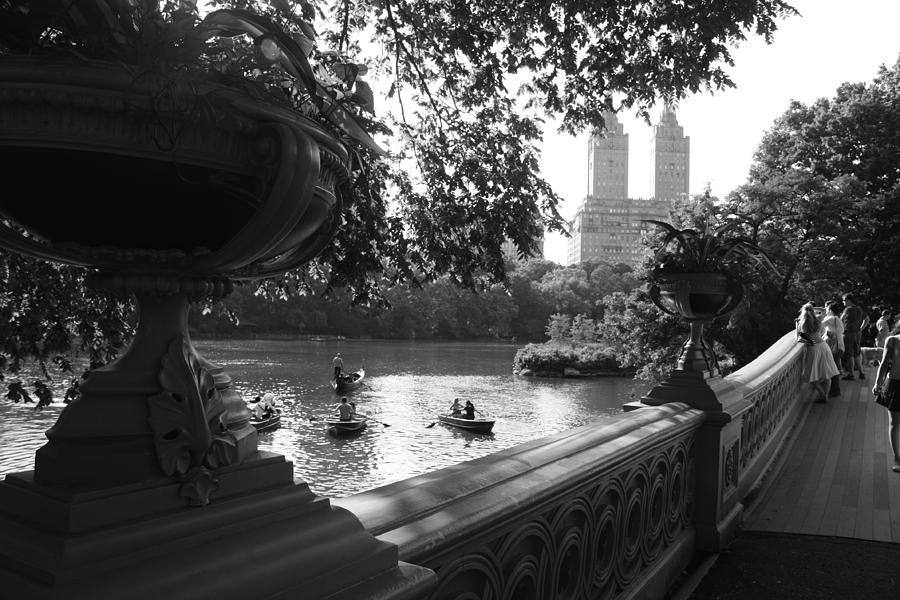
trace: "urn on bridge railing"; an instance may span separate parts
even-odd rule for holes
[[[201,20],[193,3],[150,0],[52,0],[40,3],[12,0],[0,12],[0,82],[0,154],[8,189],[0,198],[0,247],[7,251],[86,268],[89,286],[134,296],[139,322],[131,346],[113,363],[93,370],[81,387],[82,397],[66,406],[36,455],[34,470],[8,475],[0,485],[0,582],[16,598],[333,597],[364,580],[386,598],[403,595],[433,578],[431,571],[398,567],[396,548],[369,535],[353,515],[333,507],[293,478],[293,466],[281,456],[260,451],[246,405],[223,369],[200,356],[191,342],[186,319],[192,301],[226,296],[234,283],[276,276],[307,263],[328,245],[339,228],[354,165],[350,146],[383,154],[341,98],[349,98],[361,68],[350,69],[344,56],[331,52],[315,72],[297,35],[289,35],[272,20],[241,10],[217,10]],[[315,74],[327,72],[337,60],[346,79],[332,74],[324,83]],[[246,569],[248,554],[266,569]]]
[[[739,305],[743,298],[743,288],[739,282],[733,280],[727,275],[715,272],[695,272],[678,274],[660,275],[649,285],[649,294],[655,305],[668,314],[680,317],[690,323],[690,337],[683,343],[676,369],[684,371],[707,371],[713,375],[719,374],[718,361],[712,345],[704,336],[704,326],[716,318],[728,315]]]
[[[740,261],[755,261],[768,268],[775,269],[767,254],[749,238],[732,234],[737,224],[731,221],[715,229],[709,227],[708,220],[702,230],[689,228],[679,229],[669,223],[655,220],[644,221],[660,228],[666,233],[655,255],[648,285],[650,297],[656,306],[666,313],[687,320],[690,326],[690,335],[682,345],[675,369],[667,381],[651,390],[641,401],[645,404],[659,404],[675,401],[685,402],[701,408],[717,408],[720,404],[713,394],[707,393],[711,379],[721,377],[717,358],[712,344],[704,334],[705,327],[715,319],[726,316],[736,309],[743,299],[743,286],[733,275],[734,265]]]

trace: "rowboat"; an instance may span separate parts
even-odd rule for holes
[[[365,368],[361,367],[356,371],[352,373],[344,375],[337,379],[332,379],[331,384],[336,393],[342,393],[356,389],[362,385],[365,375]]]
[[[357,433],[365,429],[368,418],[364,416],[363,418],[343,421],[336,419],[326,421],[328,432],[332,435],[341,435]]]
[[[256,428],[258,432],[266,431],[279,427],[281,416],[280,411],[266,418],[257,419],[252,417],[249,422]]]
[[[484,433],[488,433],[492,431],[495,421],[490,419],[469,419],[447,415],[439,415],[438,420],[443,424],[448,425],[475,432]]]

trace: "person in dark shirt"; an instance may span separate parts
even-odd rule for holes
[[[845,348],[844,359],[844,367],[847,373],[842,379],[849,380],[854,380],[854,370],[858,371],[860,379],[865,379],[861,357],[861,333],[869,325],[869,318],[866,314],[856,303],[852,294],[848,293],[843,296],[845,307],[841,315],[841,320],[844,325],[844,344]]]
[[[465,404],[464,412],[466,419],[475,419],[475,407],[471,401],[467,400]]]

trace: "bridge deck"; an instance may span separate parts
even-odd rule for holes
[[[763,491],[745,517],[744,530],[833,536],[900,543],[900,474],[892,471],[893,460],[888,437],[890,417],[888,411],[874,402],[871,391],[875,369],[867,369],[865,380],[840,381],[842,394],[825,404],[808,403],[808,413],[790,433],[793,440],[763,486]]]

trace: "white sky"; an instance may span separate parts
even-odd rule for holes
[[[709,184],[714,195],[721,198],[745,181],[754,153],[764,133],[794,100],[808,104],[822,97],[832,98],[838,86],[845,82],[872,82],[880,65],[892,66],[900,56],[900,3],[895,0],[856,0],[852,2],[833,0],[788,0],[802,15],[781,21],[772,44],[768,46],[761,37],[751,37],[731,53],[736,66],[726,69],[737,87],[722,92],[700,94],[682,101],[676,112],[679,123],[690,138],[690,194],[698,194]],[[541,167],[544,176],[564,200],[559,210],[564,218],[570,219],[587,189],[587,133],[576,137],[558,134],[553,125],[545,134]],[[620,114],[619,119],[629,136],[629,197],[649,197],[649,143],[651,128],[633,114]],[[547,234],[544,257],[565,265],[566,239],[556,234]],[[657,121],[658,109],[651,111],[653,123]]]

